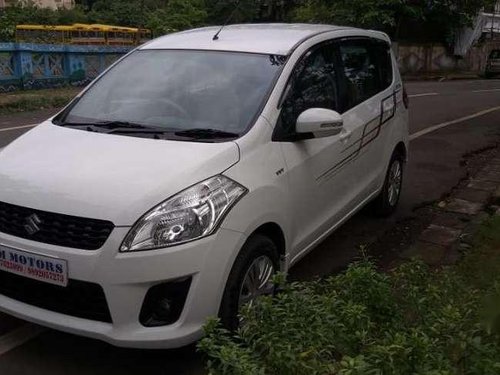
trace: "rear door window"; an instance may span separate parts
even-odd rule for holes
[[[348,40],[340,42],[339,48],[341,61],[341,70],[345,79],[346,101],[346,109],[352,108],[386,89],[392,84],[393,78],[393,71],[391,54],[389,45],[385,43],[370,39]]]

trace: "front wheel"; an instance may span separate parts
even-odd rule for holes
[[[259,234],[250,237],[243,247],[234,264],[229,276],[225,289],[220,309],[219,316],[224,327],[231,330],[237,329],[240,324],[240,320],[238,314],[242,306],[253,303],[259,296],[272,294],[274,290],[272,279],[279,266],[278,250],[274,242],[267,237]]]
[[[396,210],[400,197],[402,189],[404,168],[404,157],[399,153],[395,153],[392,157],[389,166],[381,193],[375,200],[374,203],[375,213],[381,216],[389,216]]]

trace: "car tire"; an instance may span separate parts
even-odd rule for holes
[[[263,235],[255,234],[249,238],[238,255],[229,275],[220,307],[219,316],[222,324],[226,329],[235,330],[240,326],[239,312],[241,304],[242,295],[246,288],[243,284],[251,268],[258,262],[264,259],[273,267],[271,278],[279,268],[279,259],[277,246],[271,239]],[[269,293],[260,293],[263,294],[272,294],[274,288],[269,282]]]
[[[398,205],[402,189],[405,162],[404,157],[401,153],[396,151],[391,158],[384,182],[382,190],[376,199],[374,200],[373,205],[375,214],[382,217],[387,217],[394,213]]]

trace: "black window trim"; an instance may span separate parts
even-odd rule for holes
[[[337,41],[337,39],[330,39],[318,43],[311,47],[306,51],[302,54],[293,67],[292,72],[288,78],[284,89],[281,93],[279,100],[278,99],[277,110],[281,110],[285,96],[285,94],[289,92],[291,82],[296,72],[296,68],[306,59],[313,53],[318,49],[330,44],[335,44]],[[336,65],[336,69],[338,68]]]
[[[274,125],[272,137],[272,142],[295,142],[300,140],[311,139],[315,136],[306,134],[305,136],[291,137],[294,139],[281,139],[278,134],[277,127],[284,100],[291,87],[290,85],[295,73],[296,68],[309,56],[317,49],[329,44],[334,44],[334,62],[336,70],[340,69],[342,64],[339,47],[341,42],[348,41],[368,41],[372,43],[383,45],[392,51],[391,43],[383,39],[371,36],[360,36],[341,36],[321,41],[307,49],[300,57],[295,64],[290,75],[287,79],[285,86],[280,95],[276,109],[280,111],[278,119]],[[363,104],[372,98],[373,96],[363,101],[348,109],[344,109],[345,103],[345,99],[342,94],[345,90],[346,80],[345,74],[339,74],[338,76],[339,82],[341,107],[339,113],[342,114],[351,110]],[[391,57],[392,81],[389,86],[376,94],[377,95],[393,86],[396,80],[394,65]],[[289,58],[297,48],[294,48],[287,58]],[[310,37],[297,45],[297,47],[304,42],[310,39]]]
[[[298,135],[284,139],[279,134],[277,123],[281,115],[281,111],[283,104],[285,98],[291,88],[291,82],[295,76],[297,67],[312,54],[319,49],[332,44],[334,45],[333,52],[333,61],[337,75],[338,75],[338,54],[336,45],[339,38],[329,39],[322,41],[312,46],[302,54],[295,64],[290,75],[287,79],[285,86],[280,95],[276,109],[280,111],[280,114],[276,123],[273,128],[272,141],[275,142],[294,142],[307,139],[313,139],[314,135],[312,133],[308,134]],[[341,95],[339,95],[339,100],[343,100]]]

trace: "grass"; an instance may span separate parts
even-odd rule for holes
[[[264,297],[243,311],[244,326],[238,332],[230,333],[221,328],[216,320],[210,320],[205,327],[207,335],[198,346],[208,357],[207,366],[211,374],[272,375],[387,375],[415,374],[438,375],[500,375],[500,216],[493,216],[481,224],[473,238],[472,246],[458,265],[441,269],[433,269],[418,261],[408,262],[389,273],[379,272],[373,262],[365,260],[353,265],[345,272],[317,282],[283,284],[281,293],[274,297]]]
[[[64,88],[36,90],[18,91],[0,95],[0,115],[5,115],[22,112],[26,112],[47,109],[55,109],[63,107],[81,91],[81,88],[65,87]]]
[[[486,289],[496,282],[500,282],[500,216],[494,216],[482,223],[475,235],[473,250],[467,253],[462,261],[457,267],[457,272],[463,276],[466,281],[471,286],[480,290]]]

